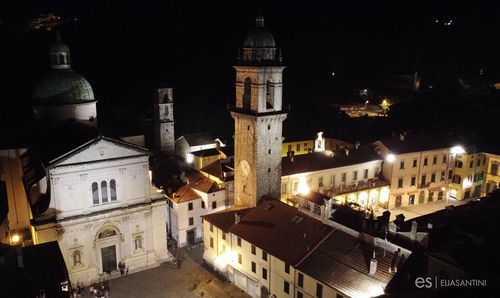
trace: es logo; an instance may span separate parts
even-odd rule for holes
[[[422,278],[424,277],[419,277],[415,279],[415,286],[418,288],[431,288],[432,286],[432,278],[430,277]]]

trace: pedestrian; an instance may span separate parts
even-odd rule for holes
[[[128,275],[129,269],[129,267],[126,267],[126,275]]]

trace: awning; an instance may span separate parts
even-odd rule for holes
[[[214,251],[209,250],[205,250],[203,254],[203,259],[209,264],[213,266],[214,264],[214,260],[217,256]]]
[[[213,264],[215,269],[218,271],[225,273],[227,270],[228,261],[225,255],[219,255],[214,259],[214,263]]]

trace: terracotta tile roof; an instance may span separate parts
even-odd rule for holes
[[[227,232],[230,227],[235,223],[235,213],[242,217],[249,212],[252,208],[233,207],[222,211],[217,212],[202,216],[203,219],[207,221],[224,231]]]
[[[311,172],[321,170],[346,166],[377,160],[382,160],[381,156],[377,154],[373,147],[369,146],[365,147],[361,147],[357,149],[350,149],[348,155],[346,155],[345,151],[336,151],[332,157],[325,152],[317,152],[294,156],[293,160],[289,157],[282,157],[282,176],[286,176],[301,173]]]
[[[200,157],[214,156],[218,156],[221,154],[218,150],[214,148],[209,148],[211,149],[207,149],[191,152],[192,155]]]
[[[222,167],[221,160],[217,160],[199,170],[218,178],[222,180],[224,179],[224,176]]]
[[[193,133],[191,134],[187,134],[181,137],[185,139],[189,145],[190,146],[195,146],[211,144],[215,144],[215,140],[207,133]]]
[[[394,271],[389,272],[389,268],[394,265],[400,268],[408,256],[402,257],[401,253],[397,254],[391,250],[384,251],[382,248],[375,247],[359,239],[340,230],[335,230],[330,236],[297,267],[301,271],[311,276],[351,297],[367,297],[383,293],[383,289],[394,275]],[[374,250],[376,251],[377,269],[374,276],[369,276],[370,261],[373,255]]]
[[[405,135],[403,141],[401,141],[400,136],[397,136],[385,139],[379,140],[386,147],[392,152],[396,154],[401,154],[415,152],[426,151],[450,148],[457,145],[465,146],[458,136],[446,133],[421,133],[423,134]]]
[[[199,195],[194,191],[186,184],[181,187],[175,192],[174,192],[171,199],[177,203],[180,203],[189,201],[201,198],[201,196]]]
[[[232,225],[229,229],[230,232],[264,250],[287,263],[294,266],[308,254],[331,232],[333,228],[299,211],[295,208],[279,201],[275,200],[269,200],[262,203],[248,212],[237,224]]]

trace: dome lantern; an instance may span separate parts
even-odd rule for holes
[[[53,44],[50,49],[51,69],[71,69],[70,58],[70,51],[68,46],[63,42],[62,43],[61,37],[59,32],[56,33],[56,43]]]

